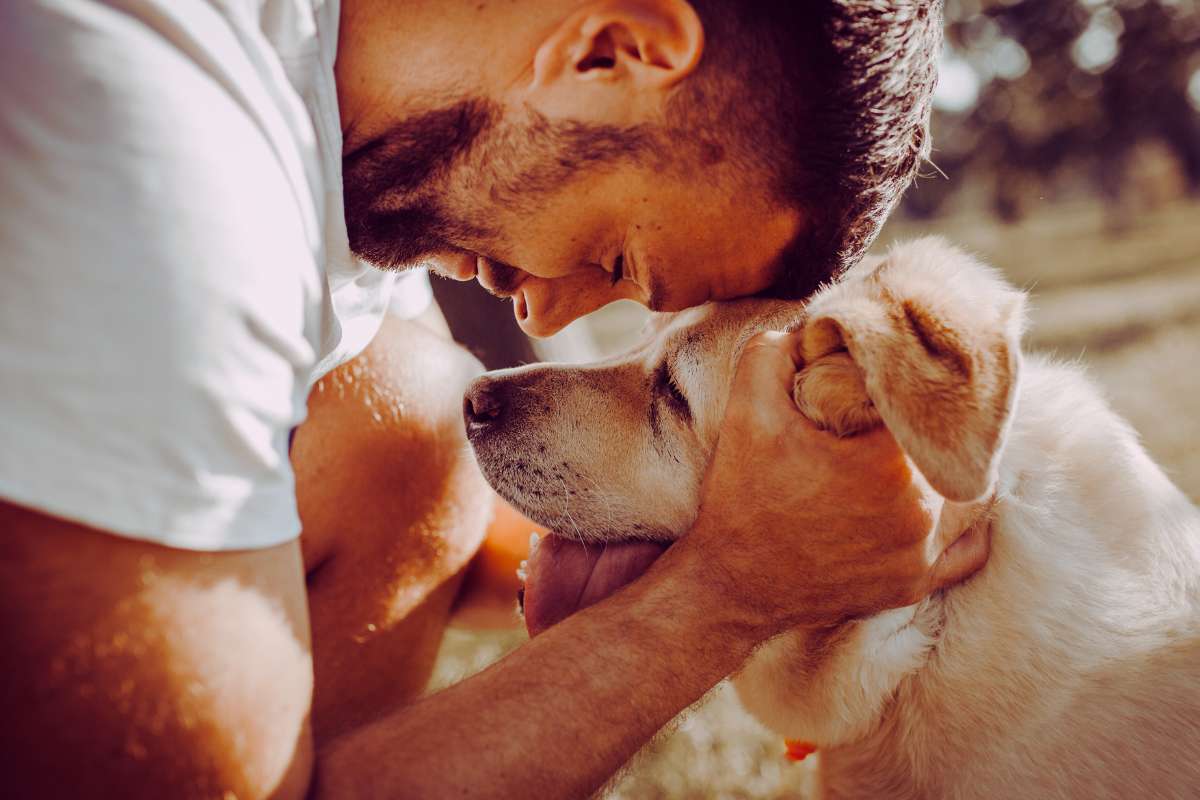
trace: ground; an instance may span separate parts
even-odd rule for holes
[[[1137,428],[1151,454],[1193,500],[1200,500],[1200,305],[1200,204],[1179,204],[1147,214],[1126,231],[1104,232],[1098,208],[1083,206],[1033,214],[1025,223],[1009,227],[969,216],[930,224],[894,224],[884,233],[884,242],[937,232],[975,252],[1032,293],[1031,326],[1025,346],[1084,362],[1118,411]],[[604,795],[614,800],[697,799],[799,800],[806,797],[807,767],[785,761],[781,740],[761,728],[742,711],[728,686],[722,686],[645,749]],[[444,647],[437,680],[439,686],[477,670],[523,640],[523,633],[511,631],[482,635],[451,630]],[[604,347],[623,345],[639,311],[611,306],[607,315],[590,323]]]

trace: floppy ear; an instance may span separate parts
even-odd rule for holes
[[[1014,410],[1020,362],[1019,342],[1024,319],[1024,295],[1007,285],[995,271],[937,239],[924,239],[893,248],[881,262],[854,272],[818,293],[809,305],[801,344],[806,367],[797,377],[795,396],[800,409],[819,423],[843,434],[870,427],[873,421],[881,420],[934,489],[951,501],[966,502],[989,494],[996,480],[1000,453]]]

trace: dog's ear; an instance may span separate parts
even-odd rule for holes
[[[802,338],[802,351],[806,367],[798,377],[795,395],[802,410],[840,433],[871,426],[871,420],[881,420],[935,490],[951,501],[967,502],[990,493],[996,480],[998,460],[1014,409],[1020,363],[1019,341],[1024,320],[1024,295],[1007,285],[996,272],[937,239],[924,239],[894,248],[882,261],[869,265],[819,292],[810,304]]]

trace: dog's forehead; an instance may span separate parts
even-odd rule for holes
[[[706,325],[711,325],[718,316],[717,305],[712,303],[676,312],[663,312],[653,314],[647,323],[646,332],[651,338],[664,339],[681,332],[700,329]]]
[[[729,302],[715,302],[677,312],[658,313],[652,316],[645,329],[646,339],[666,346],[687,344],[704,348],[730,343],[736,345],[752,334],[761,330],[785,327],[797,313],[797,304],[768,300],[749,299]]]

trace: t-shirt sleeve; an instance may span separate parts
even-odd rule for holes
[[[127,537],[201,551],[264,547],[294,538],[299,530],[287,444],[289,430],[303,418],[307,375],[316,358],[308,332],[321,299],[313,249],[298,196],[271,144],[229,86],[144,23],[98,4],[75,4],[76,11],[53,11],[17,2],[0,15],[0,242],[0,498]]]

